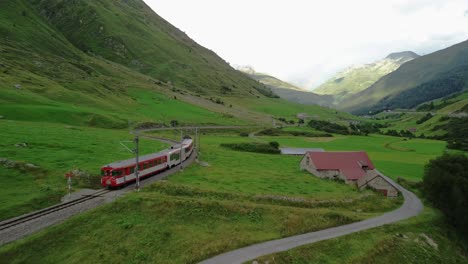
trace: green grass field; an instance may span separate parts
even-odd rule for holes
[[[383,173],[395,179],[401,177],[413,180],[421,180],[422,178],[424,165],[431,159],[443,153],[446,143],[443,141],[420,139],[414,139],[406,140],[403,138],[378,135],[362,136],[345,136],[335,135],[335,137],[329,138],[310,138],[288,137],[278,136],[280,137],[257,137],[265,141],[278,141],[282,146],[295,147],[323,148],[327,151],[356,151],[361,150],[366,151],[376,167]]]
[[[202,136],[201,160],[208,163],[209,167],[194,165],[162,182],[156,184],[139,193],[132,193],[113,203],[73,218],[65,223],[49,228],[23,240],[5,246],[0,249],[0,259],[13,263],[19,262],[34,263],[40,260],[44,262],[59,262],[66,259],[72,263],[95,261],[110,263],[130,262],[135,263],[155,262],[174,263],[192,263],[221,252],[249,244],[344,224],[375,216],[399,206],[401,199],[389,199],[369,190],[360,192],[353,187],[342,183],[319,179],[298,169],[299,157],[286,157],[270,154],[259,154],[233,151],[219,147],[220,143],[253,141],[253,139],[230,135],[208,135]],[[120,241],[117,246],[113,241]]]
[[[63,174],[74,169],[79,169],[92,175],[89,179],[82,179],[75,183],[75,187],[96,187],[99,181],[100,167],[110,162],[133,157],[133,155],[122,147],[119,142],[133,140],[133,136],[126,130],[114,130],[94,128],[79,127],[49,123],[0,120],[0,136],[2,140],[0,144],[0,157],[15,161],[33,164],[40,167],[41,171],[23,171],[13,168],[7,169],[0,166],[0,181],[3,186],[10,186],[0,194],[3,199],[0,208],[0,219],[4,219],[52,204],[57,203],[66,190],[66,181]],[[164,149],[166,145],[156,141],[141,139],[141,153],[149,153]],[[19,143],[27,143],[27,147],[15,147]],[[125,143],[131,147],[133,143]]]

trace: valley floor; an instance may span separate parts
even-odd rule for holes
[[[319,179],[299,170],[300,157],[232,151],[219,145],[223,143],[251,142],[257,139],[239,136],[240,131],[203,131],[201,138],[200,159],[206,166],[194,165],[172,176],[166,181],[158,182],[138,193],[130,193],[115,202],[77,216],[59,225],[53,226],[29,237],[0,248],[0,263],[54,263],[58,262],[143,263],[153,262],[176,263],[194,263],[220,253],[251,244],[346,224],[377,216],[401,206],[402,199],[388,199],[370,190],[360,192],[350,186],[337,182]],[[43,177],[51,186],[63,191],[66,184],[62,174],[75,165],[91,173],[108,160],[124,158],[132,154],[122,151],[118,145],[118,140],[131,138],[127,131],[98,129],[36,123],[5,121],[7,135],[15,135],[6,142],[0,156],[34,163],[47,171]],[[416,180],[421,178],[422,167],[425,162],[443,151],[445,142],[427,140],[395,143],[398,147],[415,149],[410,152],[384,146],[401,139],[385,136],[316,138],[284,136],[280,137],[260,137],[256,140],[280,142],[284,146],[314,146],[332,150],[367,150],[379,168],[394,178],[401,176]],[[43,136],[36,131],[41,129],[53,135],[54,131],[62,135],[59,140]],[[405,161],[399,170],[391,170],[395,163],[387,162],[395,157]],[[440,215],[431,209],[425,209],[437,216],[429,220],[428,226],[439,224]],[[147,141],[145,151],[163,148],[161,144]],[[168,131],[150,134],[176,138],[181,134]],[[30,148],[18,148],[13,145],[28,137]],[[5,212],[9,212],[19,204],[31,205],[31,200],[13,202]],[[31,192],[41,196],[42,190],[32,185]],[[312,263],[321,261],[305,255],[304,261]],[[341,245],[326,241],[327,245],[331,249]],[[450,240],[453,248],[462,252],[459,245]],[[366,243],[369,252],[373,252],[373,243]],[[68,149],[70,157],[66,155],[58,149]],[[443,259],[447,251],[442,251],[439,256]],[[352,251],[350,258],[361,253]],[[338,239],[352,238],[361,233]],[[79,186],[88,185],[84,182],[78,182]],[[48,156],[38,155],[48,151]],[[431,236],[437,243],[441,243],[438,239]]]

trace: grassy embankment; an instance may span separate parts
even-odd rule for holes
[[[304,246],[287,251],[262,257],[256,260],[260,263],[295,263],[299,264],[312,263],[327,263],[331,264],[354,263],[466,263],[468,259],[466,252],[467,244],[460,239],[448,225],[444,222],[443,217],[439,212],[427,206],[421,215],[401,222],[341,237]]]
[[[285,157],[280,155],[260,154],[228,150],[219,146],[223,143],[251,142],[252,139],[235,136],[208,135],[202,137],[201,159],[209,163],[209,167],[194,165],[177,174],[170,177],[168,181],[158,183],[140,193],[132,193],[114,203],[76,217],[63,224],[52,227],[30,237],[3,247],[0,251],[0,258],[8,262],[55,262],[67,259],[73,263],[95,261],[112,263],[127,262],[141,263],[148,262],[181,263],[193,263],[209,256],[252,243],[273,239],[344,224],[375,216],[397,207],[402,199],[388,199],[371,191],[357,192],[353,187],[337,182],[319,179],[298,170],[299,157]]]

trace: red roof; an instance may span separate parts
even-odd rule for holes
[[[347,180],[356,180],[365,175],[365,171],[362,167],[366,165],[368,170],[376,169],[370,160],[366,152],[361,151],[359,152],[307,152],[307,154],[311,159],[317,170],[338,170],[345,175]]]

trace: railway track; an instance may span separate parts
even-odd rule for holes
[[[82,197],[50,207],[41,210],[25,215],[12,219],[0,223],[0,231],[8,229],[16,226],[45,216],[65,209],[102,196],[103,195],[110,192],[111,190],[103,189],[98,191]]]

